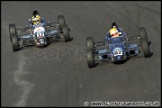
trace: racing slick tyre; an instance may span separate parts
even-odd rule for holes
[[[87,59],[88,67],[91,68],[95,66],[95,62],[94,57],[92,50],[87,50]]]
[[[88,37],[86,40],[87,49],[94,51],[94,41],[92,37]]]
[[[140,42],[142,46],[142,51],[143,49],[144,55],[145,57],[149,57],[151,55],[148,43],[148,40],[146,31],[144,27],[140,27],[139,30]]]
[[[63,34],[65,41],[66,42],[70,41],[70,36],[69,31],[67,25],[64,25],[62,28]]]
[[[19,49],[19,47],[17,35],[12,35],[11,37],[12,39],[13,51],[18,51]]]
[[[9,27],[10,39],[11,43],[12,41],[12,37],[13,35],[17,35],[16,28],[15,24],[10,24]]]
[[[59,28],[62,29],[64,25],[65,27],[66,24],[65,19],[63,15],[59,15],[57,21],[58,19]]]

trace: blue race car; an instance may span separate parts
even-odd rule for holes
[[[24,47],[32,46],[35,45],[37,47],[43,47],[48,45],[49,43],[59,41],[66,41],[64,42],[70,41],[71,37],[70,39],[69,29],[70,30],[66,24],[65,19],[63,15],[59,15],[58,18],[58,22],[48,22],[44,19],[46,18],[41,18],[41,20],[42,22],[37,25],[32,25],[31,19],[29,19],[28,25],[24,28],[19,29],[17,28],[16,28],[15,24],[10,24],[9,26],[10,40],[12,44],[13,48],[13,51],[18,51],[18,50],[23,48]],[[34,14],[38,14],[38,11],[34,11]],[[39,41],[36,43],[35,40]],[[40,44],[37,45],[37,43],[38,43]]]
[[[145,28],[144,27],[140,27],[139,30],[139,34],[130,36],[123,34],[117,37],[113,38],[106,36],[103,41],[98,42],[94,42],[93,38],[92,37],[88,37],[86,40],[87,46],[87,59],[88,67],[91,68],[96,66],[96,65],[106,61],[110,61],[113,63],[117,63],[122,61],[123,62],[127,61],[130,57],[135,57],[139,56],[144,55],[144,57],[150,57],[152,53],[150,51],[149,46],[151,43],[151,41],[148,41],[148,40]]]

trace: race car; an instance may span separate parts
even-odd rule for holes
[[[120,63],[125,62],[131,57],[136,57],[145,55],[143,56],[145,57],[149,57],[154,53],[150,52],[149,44],[150,46],[151,42],[152,41],[148,41],[147,35],[146,31],[144,27],[140,27],[139,29],[139,33],[135,35],[127,36],[129,35],[122,35],[115,38],[113,38],[106,36],[103,41],[95,42],[94,41],[92,37],[88,37],[86,40],[87,52],[86,51],[87,63],[89,68],[92,68],[96,66],[101,63],[108,61],[109,61],[115,64],[116,63]]]
[[[17,51],[23,48],[24,47],[32,46],[34,45],[38,47],[44,47],[48,45],[50,44],[48,43],[59,41],[63,41],[67,42],[71,40],[69,30],[70,32],[70,30],[67,25],[65,21],[65,19],[63,15],[59,15],[57,18],[58,21],[56,22],[48,22],[44,19],[46,18],[42,18],[42,23],[45,25],[43,26],[40,24],[36,25],[33,29],[30,18],[27,26],[21,29],[17,29],[15,24],[11,24],[9,25],[10,41],[12,42],[13,50],[13,51]],[[37,45],[36,45],[35,41],[35,37],[39,42],[41,44]]]

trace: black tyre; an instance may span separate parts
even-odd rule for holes
[[[95,66],[95,62],[93,52],[91,50],[87,50],[87,63],[89,68],[91,68]]]
[[[17,35],[16,28],[15,24],[10,24],[9,27],[10,39],[11,43],[12,41],[12,37],[13,35]]]
[[[19,47],[17,35],[12,35],[11,39],[12,38],[13,51],[18,51],[19,49]]]
[[[94,41],[92,37],[88,37],[86,40],[87,49],[94,51]]]
[[[140,40],[142,47],[142,51],[143,49],[144,55],[145,57],[149,57],[151,55],[148,43],[148,40],[146,31],[144,27],[140,27],[142,28],[139,28],[139,32]]]
[[[65,41],[66,42],[70,41],[70,36],[68,28],[65,24],[62,28],[63,34]]]
[[[58,21],[59,27],[60,29],[64,28],[62,27],[66,25],[65,19],[63,15],[59,15],[58,17]]]

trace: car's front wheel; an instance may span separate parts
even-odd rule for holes
[[[19,49],[18,39],[17,35],[12,35],[11,37],[12,41],[13,51],[18,51]]]

